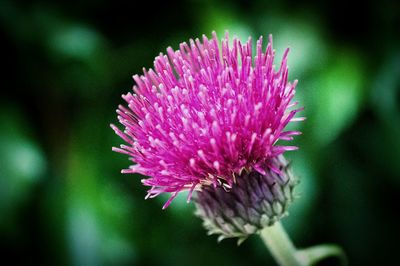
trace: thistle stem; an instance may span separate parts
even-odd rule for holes
[[[297,250],[280,222],[276,222],[274,225],[264,228],[260,234],[262,239],[276,261],[280,266],[308,266],[313,265],[329,257],[337,257],[340,261],[342,265],[347,265],[347,260],[345,254],[342,249],[338,246],[330,244],[324,244],[300,250]]]
[[[276,222],[274,225],[266,227],[262,230],[260,234],[262,239],[276,261],[279,265],[286,266],[306,266],[305,262],[300,261],[296,254],[296,249],[283,227],[280,222]]]
[[[307,261],[307,265],[317,265],[317,263],[329,257],[336,257],[340,261],[340,265],[346,266],[348,264],[346,256],[343,250],[339,246],[330,244],[323,244],[321,245],[315,246],[300,250],[297,251],[297,255],[301,260],[306,261]]]

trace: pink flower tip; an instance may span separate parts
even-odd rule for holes
[[[181,43],[178,50],[168,48],[166,55],[161,54],[155,58],[154,69],[143,69],[143,75],[133,75],[134,82],[133,92],[122,96],[127,105],[120,105],[117,110],[118,119],[125,131],[122,131],[112,124],[111,127],[127,144],[113,150],[128,155],[135,164],[122,173],[139,173],[149,177],[143,180],[143,184],[151,187],[146,198],[151,198],[163,193],[171,193],[171,197],[162,208],[167,207],[180,191],[189,190],[189,201],[193,190],[198,190],[205,186],[221,186],[230,187],[236,183],[235,177],[244,169],[262,171],[271,167],[271,158],[298,147],[277,145],[277,141],[289,141],[301,132],[295,131],[283,131],[288,123],[305,119],[293,117],[302,109],[291,109],[298,103],[293,101],[297,81],[288,82],[287,49],[278,68],[274,68],[274,51],[272,45],[272,35],[269,35],[269,42],[264,50],[262,36],[258,41],[254,52],[251,38],[245,43],[235,38],[231,47],[227,33],[220,43],[214,31],[210,40],[204,34],[202,39],[191,40],[187,43]]]

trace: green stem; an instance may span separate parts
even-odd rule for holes
[[[347,259],[345,254],[343,250],[339,247],[335,245],[329,244],[323,244],[317,246],[311,247],[301,250],[297,251],[297,256],[303,260],[308,262],[307,265],[316,265],[316,263],[329,257],[337,257],[340,261],[343,266],[347,265]]]
[[[340,259],[342,265],[347,265],[347,260],[345,254],[341,248],[335,245],[327,244],[320,245],[300,250],[297,250],[279,221],[273,225],[265,228],[260,233],[262,239],[278,264],[282,266],[307,266],[314,265],[318,262],[329,257],[336,257]]]
[[[305,266],[308,264],[303,263],[296,254],[296,249],[280,222],[276,222],[273,226],[266,227],[262,230],[260,234],[262,239],[278,264],[284,266]]]

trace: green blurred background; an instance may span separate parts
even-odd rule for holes
[[[305,133],[295,140],[300,150],[289,154],[295,173],[302,179],[297,191],[300,197],[283,221],[298,247],[333,241],[343,246],[352,265],[393,265],[398,264],[400,168],[400,45],[399,41],[400,8],[389,0],[366,1],[354,7],[345,0],[311,1],[253,1],[225,2],[196,0],[156,3],[148,0],[143,3],[89,0],[57,2],[48,0],[32,2],[1,0],[0,5],[0,33],[2,37],[2,88],[0,94],[0,251],[4,262],[46,265],[275,265],[259,238],[252,237],[237,248],[235,240],[216,241],[216,237],[206,235],[198,218],[193,215],[193,204],[186,204],[184,194],[165,211],[160,210],[166,197],[145,201],[146,188],[141,185],[139,176],[119,174],[130,163],[125,156],[111,152],[111,147],[120,145],[121,141],[108,126],[116,121],[115,108],[122,102],[120,95],[130,90],[133,84],[131,76],[152,65],[154,57],[168,46],[176,48],[180,42],[216,31],[221,38],[225,30],[245,40],[250,36],[273,34],[278,57],[288,45],[292,49],[289,57],[290,79],[299,79],[297,98],[305,108],[306,122],[295,125]]]

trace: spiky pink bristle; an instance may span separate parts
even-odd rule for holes
[[[222,184],[229,187],[233,186],[236,175],[244,169],[251,169],[262,173],[268,167],[273,169],[270,159],[297,147],[276,145],[277,140],[291,140],[294,135],[300,135],[299,131],[284,131],[285,126],[291,121],[300,120],[294,115],[301,109],[292,109],[298,102],[292,102],[297,82],[288,83],[287,48],[278,71],[273,65],[274,55],[271,37],[264,53],[262,49],[263,38],[258,39],[254,58],[251,38],[243,45],[236,37],[230,47],[227,33],[220,46],[215,31],[211,40],[203,35],[202,42],[198,39],[180,45],[180,49],[176,51],[169,47],[166,55],[161,54],[154,60],[154,69],[144,70],[141,76],[133,75],[136,84],[133,88],[134,93],[128,93],[122,97],[127,103],[127,107],[120,105],[117,111],[119,122],[124,126],[124,132],[112,125],[113,130],[127,143],[113,150],[128,155],[136,164],[122,171],[126,173],[139,173],[149,177],[142,180],[143,184],[151,187],[147,197],[153,197],[166,192],[171,193],[172,197],[163,207],[167,207],[173,198],[182,190],[189,190],[191,195],[194,189],[207,185],[218,186]]]

